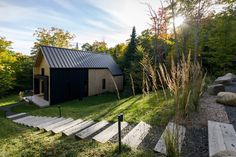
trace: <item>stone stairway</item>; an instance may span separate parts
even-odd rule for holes
[[[7,118],[18,124],[25,125],[25,126],[39,129],[57,134],[57,133],[61,133],[65,136],[74,136],[80,139],[92,139],[102,143],[108,142],[111,139],[118,134],[118,122],[112,123],[105,121],[96,122],[92,120],[85,120],[79,119],[75,120],[71,118],[65,118],[38,116],[32,116],[25,113],[20,113],[13,115],[7,117]],[[209,152],[210,157],[218,152],[228,150],[236,152],[236,133],[232,125],[230,124],[208,121],[208,130]],[[126,134],[122,139],[122,143],[128,145],[133,149],[137,149],[140,144],[148,134],[150,132],[151,126],[146,123],[141,121]],[[176,133],[176,128],[178,128],[177,133],[179,137],[179,149],[181,149],[182,144],[185,137],[186,130],[184,126],[174,124],[176,123],[169,122],[153,150],[156,152],[163,154],[166,154],[166,149],[164,141],[164,136],[168,133],[166,132]],[[126,122],[121,122],[121,130],[125,129],[129,124]]]

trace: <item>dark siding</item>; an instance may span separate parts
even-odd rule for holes
[[[51,68],[50,71],[50,103],[51,105],[74,99],[82,99],[82,98],[87,96],[88,92],[86,88],[88,88],[88,69],[84,69],[66,68]]]

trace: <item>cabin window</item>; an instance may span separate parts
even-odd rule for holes
[[[41,75],[44,76],[44,68],[41,68]]]
[[[106,89],[106,80],[104,79],[102,79],[102,89]]]

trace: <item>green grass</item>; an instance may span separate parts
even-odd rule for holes
[[[118,156],[117,151],[117,145],[108,143],[103,144],[90,140],[77,140],[73,138],[67,137],[62,137],[60,134],[52,135],[48,133],[42,133],[41,131],[37,131],[15,124],[9,120],[0,117],[0,126],[1,124],[0,131],[0,156],[9,156],[13,157],[18,156],[37,156],[35,157],[44,156],[62,156],[60,157],[69,156],[78,156],[89,157],[94,156],[92,157],[105,156],[107,157],[112,156]],[[152,157],[155,154],[150,150],[142,150],[132,151],[129,149],[125,149],[127,150],[120,155],[126,157],[131,156],[148,156]]]
[[[165,101],[161,93],[160,93],[158,97],[154,94],[142,98],[142,95],[138,95],[134,97],[125,98],[117,101],[116,95],[112,94],[104,94],[99,96],[95,96],[84,98],[82,101],[76,100],[59,104],[61,105],[62,115],[64,117],[71,117],[76,119],[78,118],[89,119],[100,120],[104,119],[110,121],[116,121],[119,113],[124,113],[124,120],[128,122],[132,122],[137,123],[141,121],[144,121],[150,124],[156,125],[166,125],[173,114],[172,101],[168,103]],[[31,104],[22,103],[22,104],[13,108],[13,112],[27,112],[32,115],[51,116],[58,116],[58,110],[57,105],[46,108],[40,109]]]
[[[150,157],[155,156],[154,152],[148,149],[132,150],[126,147],[125,151],[120,155],[117,154],[117,144],[106,143],[102,144],[92,140],[79,140],[69,137],[63,137],[59,134],[53,135],[25,127],[14,123],[7,119],[3,118],[3,113],[0,111],[0,156],[81,156],[86,157],[95,156],[93,157],[102,156],[108,157],[119,156],[123,157],[136,156],[146,156]],[[154,93],[142,99],[142,95],[138,95],[134,97],[124,98],[118,101],[115,94],[105,94],[98,96],[88,97],[81,101],[77,100],[72,101],[60,104],[62,109],[62,117],[68,117],[100,120],[105,119],[111,121],[116,121],[118,113],[124,113],[124,120],[130,122],[138,123],[141,120],[153,125],[165,125],[173,115],[172,102],[171,100],[168,104],[163,98],[163,96],[160,92],[158,98]],[[58,110],[57,106],[53,106],[41,109],[31,104],[21,102],[19,106],[14,107],[12,111],[19,112],[26,112],[30,114],[35,115],[58,116]]]
[[[18,95],[10,95],[8,96],[7,96],[3,98],[0,99],[0,106],[4,106],[12,104],[19,102],[19,100],[20,100]]]

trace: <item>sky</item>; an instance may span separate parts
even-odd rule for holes
[[[154,8],[158,8],[160,5],[158,0],[0,0],[0,35],[13,42],[12,49],[18,52],[29,55],[34,42],[36,40],[33,34],[37,28],[41,27],[43,28],[58,27],[75,34],[77,36],[71,44],[79,43],[79,46],[86,42],[93,43],[95,40],[100,41],[105,41],[109,47],[114,46],[129,39],[133,26],[135,26],[138,34],[145,29],[149,28],[150,21],[148,14],[148,7],[143,3],[149,3]]]

